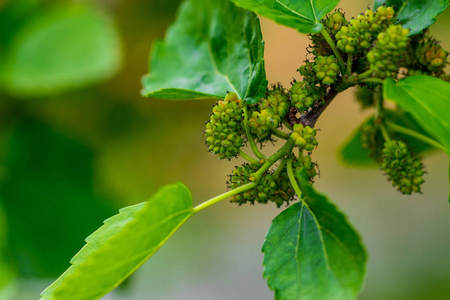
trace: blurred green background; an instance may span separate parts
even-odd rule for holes
[[[227,175],[241,160],[219,161],[206,151],[202,130],[214,101],[173,102],[142,98],[139,93],[141,76],[147,72],[149,51],[154,40],[163,37],[167,27],[173,20],[179,0],[155,1],[98,0],[90,1],[0,0],[0,299],[37,299],[40,292],[69,266],[70,258],[83,246],[85,238],[121,207],[142,202],[161,185],[182,181],[191,189],[196,204],[223,192]],[[448,157],[436,152],[424,160],[428,171],[422,195],[403,196],[396,192],[377,169],[355,169],[339,164],[336,151],[351,133],[371,112],[362,112],[354,99],[352,91],[347,91],[336,99],[317,124],[319,145],[312,157],[318,161],[321,171],[316,187],[338,205],[361,234],[369,254],[367,281],[359,299],[450,299],[450,206],[448,202]],[[272,219],[282,211],[271,205],[238,207],[225,201],[191,219],[134,275],[105,299],[274,299],[263,278],[261,245]],[[266,67],[269,83],[280,82],[288,86],[306,55],[307,37],[262,18],[263,35],[266,41]],[[432,31],[446,49],[450,49],[450,12],[440,16]],[[370,1],[342,0],[340,6],[352,17],[366,10]]]

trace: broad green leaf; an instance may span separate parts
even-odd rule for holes
[[[160,248],[175,231],[193,214],[192,199],[189,191],[181,182],[173,185],[163,187],[146,202],[121,209],[119,214],[107,219],[101,227],[86,239],[87,244],[71,260],[72,266],[41,294],[42,299],[57,300],[84,299],[88,300],[98,299],[116,287],[137,269]]]
[[[255,14],[236,7],[230,1],[224,0],[211,1],[207,0],[190,0],[183,3],[180,7],[175,24],[169,28],[164,41],[158,41],[154,46],[151,58],[151,71],[143,79],[143,85],[142,94],[147,97],[167,99],[191,99],[220,98],[224,97],[227,91],[235,92],[250,103],[254,103],[264,96],[267,86],[264,65],[264,46],[259,21]]]
[[[347,221],[344,215],[322,195],[314,191],[306,179],[306,174],[303,169],[299,183],[303,194],[303,199],[298,203],[293,204],[274,219],[265,239],[262,250],[265,254],[264,259],[264,277],[268,279],[268,286],[275,291],[275,299],[292,300],[342,300],[355,299],[363,284],[365,272],[366,254],[358,235]]]
[[[395,8],[399,22],[402,26],[411,30],[410,35],[413,35],[421,33],[428,27],[436,22],[436,17],[442,13],[449,5],[449,0],[375,0],[375,7],[379,7],[385,3],[390,6],[395,5]]]
[[[392,79],[386,79],[384,83],[384,97],[398,104],[403,109],[411,114],[414,119],[418,122],[429,135],[433,137],[447,149],[447,153],[450,154],[450,83],[434,77],[426,76],[415,76],[408,77],[397,82]]]
[[[75,4],[63,3],[47,9],[38,10],[29,21],[22,25],[2,55],[0,67],[0,84],[12,94],[17,96],[26,97],[45,96],[59,93],[65,90],[77,88],[107,79],[117,72],[121,63],[120,43],[118,33],[108,17],[93,7],[82,3]]]
[[[294,28],[303,33],[318,33],[322,30],[323,26],[320,22],[323,17],[334,9],[340,0],[260,0],[231,0],[239,6],[252,11],[258,14],[274,21],[280,24]]]
[[[338,157],[343,164],[353,167],[376,167],[378,166],[373,159],[369,157],[369,151],[361,147],[361,138],[360,129],[364,124],[373,123],[373,116],[371,116],[362,123],[362,125],[357,128],[338,150]],[[386,109],[385,111],[386,119],[400,126],[408,128],[424,135],[429,136],[417,122],[412,117],[409,113],[399,110],[394,111]],[[435,149],[434,147],[415,138],[407,135],[396,133],[390,133],[394,136],[406,141],[411,146],[415,153],[420,154]]]
[[[100,193],[94,185],[94,153],[85,145],[76,140],[41,123],[33,120],[24,120],[16,124],[14,129],[2,143],[1,167],[5,170],[0,182],[0,202],[4,209],[8,223],[7,244],[12,256],[8,259],[16,265],[22,277],[56,277],[67,268],[67,263],[73,255],[83,244],[83,239],[101,225],[101,221],[114,213],[117,208],[111,203],[115,200]]]

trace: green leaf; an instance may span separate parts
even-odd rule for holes
[[[318,33],[322,30],[323,26],[320,22],[323,17],[334,9],[339,2],[339,0],[299,0],[301,1],[289,0],[231,0],[239,6],[252,11],[258,14],[274,21],[280,24],[296,29],[300,32],[305,33]]]
[[[163,187],[146,202],[121,209],[119,214],[107,219],[101,227],[86,239],[87,244],[71,260],[72,266],[41,294],[42,299],[63,300],[78,299],[98,299],[116,287],[137,269],[160,248],[175,231],[193,214],[192,199],[189,191],[181,182],[173,185]]]
[[[94,184],[95,180],[94,168],[95,164],[94,154],[90,148],[64,133],[57,131],[38,121],[27,119],[15,124],[14,130],[1,141],[2,146],[1,166],[4,171],[0,182],[0,198],[8,223],[7,245],[11,254],[9,260],[17,266],[21,276],[25,278],[36,277],[56,277],[67,268],[67,263],[73,255],[83,244],[83,239],[101,225],[101,221],[116,212],[116,205],[112,204],[115,199],[100,193]]]
[[[427,0],[375,0],[375,8],[382,5],[385,3],[390,6],[395,5],[395,9],[400,23],[406,28],[411,29],[410,35],[414,35],[424,32],[422,31],[436,22],[436,17],[442,13],[449,5],[449,0],[435,0],[431,1]]]
[[[275,218],[267,234],[262,250],[265,254],[264,259],[264,277],[268,279],[268,286],[275,291],[275,299],[292,300],[329,300],[341,300],[355,299],[363,284],[365,272],[366,254],[359,237],[341,212],[322,195],[314,191],[306,179],[306,174],[303,169],[299,183],[303,194],[302,201],[294,204]]]
[[[46,9],[39,10],[31,19],[23,25],[11,41],[8,47],[2,55],[0,66],[0,84],[12,94],[16,96],[27,97],[44,96],[57,94],[69,89],[73,89],[104,80],[115,74],[119,69],[121,62],[120,42],[118,33],[108,17],[93,7],[82,3],[74,4],[65,3]]]
[[[338,150],[338,159],[345,165],[353,167],[378,167],[378,166],[373,159],[369,157],[369,151],[361,146],[361,139],[360,128],[366,124],[373,123],[374,117],[373,115],[364,121],[349,137]],[[430,136],[424,130],[413,118],[409,113],[399,110],[393,111],[386,108],[385,113],[386,119],[402,127],[406,127],[423,135]],[[398,133],[395,133],[395,137],[398,137],[407,142],[411,146],[415,153],[420,154],[436,149],[432,146],[420,140],[410,136]]]
[[[383,84],[384,88],[384,97],[398,104],[403,109],[411,114],[414,119],[418,122],[429,135],[433,137],[447,149],[447,153],[450,153],[450,83],[434,77],[426,76],[415,76],[408,77],[397,82],[392,79],[386,79]]]
[[[240,98],[252,103],[259,101],[266,93],[267,83],[264,66],[264,43],[262,37],[259,20],[255,14],[236,7],[230,2],[226,0],[211,1],[207,0],[191,0],[183,3],[180,7],[175,24],[170,27],[164,40],[156,43],[152,52],[150,73],[144,77],[142,94],[147,97],[167,99],[186,99],[223,98],[227,91],[236,92]]]

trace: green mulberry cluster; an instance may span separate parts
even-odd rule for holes
[[[206,125],[204,132],[206,136],[206,144],[209,150],[210,151],[219,156],[220,159],[228,158],[229,159],[238,155],[240,149],[244,142],[241,136],[242,128],[242,119],[243,121],[242,110],[244,104],[242,100],[238,98],[236,93],[228,93],[223,101],[218,101],[214,107],[209,121]]]
[[[323,23],[324,28],[336,44],[335,36],[342,26],[347,26],[348,22],[345,17],[344,12],[343,14],[340,10],[336,10],[321,20],[322,25]],[[312,53],[316,56],[327,56],[333,54],[333,50],[325,39],[321,34],[313,34],[310,35],[312,43]]]
[[[310,155],[304,155],[304,156],[297,158],[293,159],[293,168],[296,169],[302,167],[306,170],[307,175],[310,182],[314,182],[314,178],[319,174],[318,171],[318,167],[316,162],[313,162]]]
[[[438,73],[442,72],[447,63],[448,52],[443,49],[436,40],[431,39],[422,41],[416,49],[416,57],[419,63],[423,65],[427,70],[434,73]]]
[[[301,81],[303,82],[298,81],[293,83],[289,91],[291,99],[291,105],[296,108],[300,112],[304,112],[308,111],[310,107],[312,107],[315,102],[323,97],[323,93],[321,91],[317,86],[310,84],[306,81]]]
[[[408,34],[410,30],[402,28],[402,25],[390,25],[385,32],[380,33],[377,38],[376,44],[372,50],[367,55],[367,59],[370,64],[370,68],[372,71],[374,76],[382,78],[391,77],[393,72],[399,71],[399,63],[405,55],[409,42]]]
[[[360,128],[361,146],[369,152],[369,157],[375,160],[379,160],[381,155],[381,151],[384,146],[384,139],[380,129],[379,125],[374,123],[372,121],[365,124]]]
[[[325,85],[330,85],[336,82],[337,76],[340,72],[340,68],[334,55],[328,56],[317,56],[315,59],[315,63],[313,69],[317,78]]]
[[[259,104],[256,110],[253,111],[248,123],[251,130],[257,137],[260,142],[270,139],[271,135],[271,131],[277,128],[281,125],[282,119],[286,116],[289,111],[290,107],[288,96],[284,90],[280,85],[278,85],[273,87],[273,89],[268,91],[264,99]]]
[[[318,145],[316,138],[315,139],[316,134],[316,130],[310,127],[311,126],[306,126],[306,127],[301,124],[295,124],[293,128],[293,132],[292,132],[290,137],[294,142],[296,146],[303,150],[303,149],[310,152],[311,151]]]
[[[278,85],[273,87],[273,89],[268,91],[265,98],[261,101],[260,107],[261,111],[267,109],[272,108],[275,114],[279,116],[281,120],[286,116],[289,111],[290,107],[288,96],[284,90],[281,86],[282,85]]]
[[[410,194],[414,192],[420,193],[421,185],[424,181],[422,177],[424,173],[422,162],[410,152],[406,144],[400,141],[393,140],[393,141],[386,142],[382,151],[382,168],[390,181],[391,181],[393,186],[397,186],[399,191],[404,194]]]
[[[367,10],[364,14],[360,15],[355,19],[352,19],[347,26],[343,26],[336,35],[337,45],[338,49],[346,53],[351,54],[358,53],[371,47],[372,43],[378,34],[383,31],[394,22],[395,11],[394,11],[393,7],[380,6],[375,13],[371,10]]]
[[[281,118],[277,115],[272,107],[268,107],[270,108],[264,109],[260,112],[258,111],[254,111],[251,118],[248,123],[253,133],[255,133],[259,141],[261,142],[270,138],[270,134],[272,130],[278,128],[281,122]]]
[[[281,172],[281,173],[275,176],[272,172],[266,172],[262,177],[256,187],[241,193],[235,195],[231,197],[231,202],[237,203],[240,205],[250,202],[252,205],[256,202],[266,204],[270,201],[274,203],[279,207],[284,203],[288,203],[295,196],[295,192],[290,184],[286,173]],[[240,167],[236,167],[230,176],[230,180],[228,183],[228,189],[234,189],[251,182],[251,174],[257,171],[260,166],[258,165],[252,165],[245,163]]]

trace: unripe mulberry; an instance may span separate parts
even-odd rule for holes
[[[278,128],[281,122],[281,118],[274,111],[274,107],[269,107],[269,108],[261,110],[261,112],[255,111],[252,113],[252,117],[249,120],[248,124],[251,129],[253,133],[255,133],[259,141],[263,141],[269,139],[271,134],[271,130]]]
[[[265,98],[262,101],[259,106],[261,111],[267,109],[271,107],[276,115],[277,114],[282,120],[286,116],[289,111],[290,107],[287,95],[284,90],[280,85],[278,85],[273,87],[273,89],[268,91]]]
[[[303,81],[301,82],[294,82],[290,90],[289,90],[291,98],[291,105],[297,108],[298,112],[304,112],[308,110],[312,107],[315,101],[322,98],[323,94],[319,88],[314,85],[309,84],[308,82]]]
[[[393,72],[397,71],[399,67],[399,63],[405,55],[409,42],[408,33],[409,35],[409,30],[404,28],[400,25],[391,25],[386,31],[379,34],[377,38],[376,44],[372,50],[367,55],[367,59],[370,64],[370,68],[372,71],[374,76],[382,78],[391,77]]]
[[[308,60],[306,60],[304,65],[300,66],[301,67],[297,70],[304,78],[303,82],[304,81],[307,82],[312,85],[314,85],[317,83],[318,83],[316,75],[314,69],[314,65],[316,65]]]
[[[265,172],[255,188],[246,191],[235,195],[231,197],[231,202],[237,203],[240,205],[250,202],[252,205],[256,202],[263,204],[270,202],[274,202],[279,208],[283,203],[287,203],[294,197],[295,193],[291,185],[290,185],[286,174],[282,172],[275,176],[272,172]],[[228,184],[228,189],[234,189],[251,182],[251,174],[257,171],[260,166],[258,165],[252,165],[245,163],[240,167],[236,167],[231,174]]]
[[[292,132],[290,137],[294,142],[296,146],[303,150],[303,149],[310,152],[311,151],[318,145],[316,138],[315,139],[316,134],[316,130],[310,127],[311,126],[306,126],[306,127],[301,124],[295,124],[293,128],[293,132]]]
[[[351,20],[349,25],[345,26],[342,26],[341,30],[336,34],[337,46],[340,50],[349,54],[358,53],[370,48],[377,35],[384,30],[394,22],[394,18],[395,12],[393,7],[380,6],[375,13],[371,10],[367,10],[364,14],[360,15],[355,19]]]
[[[420,43],[416,50],[416,57],[419,62],[431,72],[442,72],[447,63],[447,58],[448,54],[439,44],[436,40],[430,39]]]
[[[363,125],[360,129],[361,147],[369,151],[369,157],[373,159],[378,161],[381,156],[381,151],[384,146],[384,139],[380,129],[380,125],[370,122]]]
[[[317,78],[325,85],[330,85],[336,82],[337,76],[340,72],[340,68],[334,55],[329,56],[319,56],[315,58],[315,63],[313,69]]]
[[[242,117],[242,109],[244,105],[243,101],[237,97],[237,94],[233,93],[228,93],[224,100],[218,101],[214,107],[211,115],[210,116],[210,121],[206,124],[206,128],[204,132],[206,136],[206,145],[208,146],[209,150],[218,155],[220,159],[227,158],[231,158],[237,156],[240,148],[244,142],[241,136],[243,115]]]
[[[303,156],[298,158],[294,158],[293,161],[293,166],[294,170],[298,168],[303,167],[306,171],[308,178],[309,182],[314,182],[314,178],[318,175],[318,167],[316,162],[313,162],[310,155],[305,155]]]
[[[335,37],[336,33],[340,30],[342,26],[347,26],[348,22],[345,17],[344,12],[343,14],[340,10],[336,10],[321,20],[323,27],[327,32],[335,43],[336,43]],[[323,56],[333,55],[333,50],[325,39],[319,32],[318,34],[314,34],[310,35],[312,43],[312,53],[316,56],[322,55]]]
[[[384,148],[382,151],[382,167],[390,182],[391,180],[393,186],[396,186],[399,191],[404,194],[410,194],[414,192],[420,193],[421,185],[424,181],[422,177],[424,173],[423,165],[419,158],[415,156],[408,148],[406,144],[400,141],[393,140],[385,143]]]

